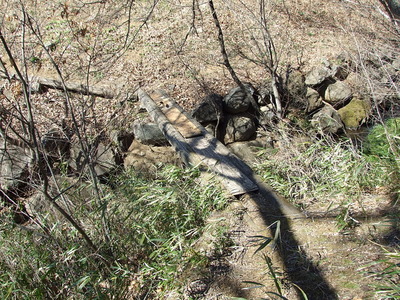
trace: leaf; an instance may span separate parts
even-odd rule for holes
[[[272,277],[276,288],[280,296],[281,294],[282,296],[281,284],[279,280],[275,271],[274,271],[271,258],[266,255],[264,255],[264,258],[266,262],[268,269]]]
[[[274,292],[267,292],[267,294],[271,294],[276,296],[280,298],[280,299],[289,300],[287,298],[281,295]]]
[[[306,294],[303,290],[303,289],[298,286],[297,284],[293,283],[292,283],[300,292],[302,295],[304,300],[308,300],[308,298]]]
[[[263,249],[270,244],[273,240],[273,239],[268,237],[262,236],[255,236],[253,237],[258,238],[263,240],[265,241],[261,243],[259,247],[255,250],[254,254],[255,254]]]
[[[90,276],[85,276],[83,277],[77,281],[77,284],[78,290],[82,290],[90,281],[91,280]]]
[[[254,286],[245,287],[241,289],[243,290],[247,290],[259,288],[265,287],[266,286],[260,283],[251,281],[243,281],[242,283],[248,284],[252,284]]]

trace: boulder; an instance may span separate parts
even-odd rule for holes
[[[365,84],[363,79],[361,75],[355,72],[350,72],[345,81],[345,83],[349,85],[355,92],[365,87]]]
[[[347,53],[346,52],[342,52],[329,64],[331,64],[331,68],[334,69],[336,68],[336,72],[334,76],[335,79],[341,81],[345,80],[349,74],[351,69],[352,69],[352,60],[351,56]]]
[[[352,101],[344,107],[338,110],[338,112],[346,128],[352,130],[357,129],[368,117],[370,113],[371,107],[369,103],[365,101],[358,99],[352,99]]]
[[[256,132],[256,127],[255,123],[251,117],[246,115],[233,115],[228,117],[227,116],[226,124],[224,140],[224,143],[229,143],[248,140],[252,138]]]
[[[288,75],[285,86],[288,99],[288,104],[293,108],[297,108],[303,110],[305,110],[307,106],[307,98],[306,100],[307,87],[305,84],[305,78],[303,74],[299,71],[292,71]]]
[[[271,82],[267,82],[265,83],[260,85],[258,89],[259,95],[258,100],[257,98],[257,103],[260,107],[265,106],[270,104],[274,98]]]
[[[329,103],[334,105],[335,104],[341,103],[351,98],[352,96],[352,92],[349,86],[349,85],[344,82],[340,81],[337,81],[337,82],[328,86],[325,92],[325,100]]]
[[[112,172],[116,169],[121,165],[122,161],[121,157],[116,147],[111,144],[99,143],[96,145],[92,145],[91,149],[90,149],[92,161],[97,176],[103,176],[108,174]],[[78,173],[82,172],[87,168],[88,162],[85,157],[83,150],[76,144],[71,145],[70,157],[70,161],[69,165],[72,170]]]
[[[322,83],[326,80],[333,77],[337,72],[337,67],[333,67],[329,65],[323,65],[315,67],[306,75],[305,80],[305,84],[308,86],[316,86]]]
[[[192,113],[192,117],[196,119],[199,123],[203,124],[218,121],[218,119],[222,114],[222,103],[223,97],[217,94],[210,94],[194,109]]]
[[[344,127],[339,114],[338,113],[331,105],[327,104],[321,109],[321,110],[314,115],[311,121],[312,126],[322,133],[332,133],[334,134],[340,131]]]
[[[260,124],[263,125],[267,125],[272,124],[275,120],[276,122],[276,115],[274,111],[274,108],[272,104],[267,104],[269,105],[260,107],[261,114],[259,120]]]
[[[87,200],[93,198],[93,187],[92,187],[84,182],[80,183],[76,178],[64,176],[55,175],[54,180],[49,180],[48,190],[50,195],[58,195],[60,191],[58,187],[75,187],[73,188],[66,188],[61,197],[56,200],[57,204],[69,214],[74,215],[79,207],[84,204]],[[52,205],[49,202],[40,191],[37,191],[24,200],[24,204],[26,211],[29,215],[38,217],[50,224],[68,222],[60,212]],[[83,217],[82,222],[85,223]]]
[[[325,81],[333,81],[335,80],[342,81],[347,78],[350,69],[351,59],[346,53],[342,53],[335,58],[336,59],[330,60],[324,59],[321,65],[315,67],[306,75],[305,82],[307,86],[315,87],[321,84]]]
[[[128,150],[126,156],[124,160],[124,167],[127,169],[132,168],[138,171],[143,171],[147,172],[156,171],[159,165],[166,164],[179,164],[180,162],[179,158],[177,154],[172,147],[168,146],[161,146],[154,147],[147,145],[141,143],[136,140],[134,140]]]
[[[62,214],[52,205],[45,198],[42,192],[37,192],[24,200],[25,204],[25,209],[28,214],[36,217],[40,216],[40,218],[48,223],[54,224],[55,223],[62,223],[66,222],[66,221]],[[62,202],[61,200],[57,201],[58,205],[71,215],[75,212],[76,204],[72,203],[67,195],[64,192]],[[58,195],[58,191],[54,189],[54,190],[51,194]],[[86,199],[89,199],[93,196],[88,193]],[[52,191],[53,189],[51,186],[50,188]],[[82,191],[79,192],[82,193]]]
[[[159,128],[157,124],[152,123],[140,124],[142,123],[138,123],[133,125],[133,131],[135,138],[139,141],[144,144],[153,145],[166,145],[169,143],[168,142],[161,130]]]
[[[70,150],[69,167],[71,168],[73,172],[79,173],[83,171],[87,165],[88,162],[85,158],[84,152],[82,150],[79,144],[77,143],[72,143],[71,146]]]
[[[322,99],[317,91],[311,88],[307,88],[306,98],[307,100],[307,104],[306,113],[311,112],[319,108],[320,108],[324,105]]]
[[[254,99],[250,99],[250,97],[253,97],[255,90],[250,84],[245,84],[245,86],[248,90],[251,96],[246,95],[246,93],[239,87],[234,88],[230,90],[230,91],[223,99],[223,107],[225,111],[231,114],[237,114],[242,113],[247,111],[251,105]]]
[[[96,149],[95,154],[94,166],[97,176],[103,176],[108,174],[112,172],[118,168],[122,162],[120,155],[116,148],[111,144],[99,143]]]
[[[29,173],[29,165],[31,158],[29,150],[18,146],[7,143],[4,140],[0,139],[0,188],[5,192],[20,185],[21,182],[26,180]]]

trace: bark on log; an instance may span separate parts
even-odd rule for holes
[[[185,163],[195,165],[202,163],[218,176],[225,187],[232,195],[239,195],[258,190],[258,186],[253,178],[252,170],[246,164],[233,154],[220,142],[214,137],[200,124],[192,118],[178,105],[174,101],[164,94],[156,97],[160,100],[169,104],[166,110],[172,107],[179,110],[192,125],[197,127],[202,135],[195,135],[184,138],[179,132],[171,123],[151,97],[146,94],[143,90],[138,89],[138,97],[143,107],[146,108],[152,118],[158,125],[161,130],[183,159]]]
[[[142,107],[146,109],[150,115],[154,122],[156,122],[160,129],[179,155],[185,164],[189,165],[194,163],[195,158],[193,156],[194,152],[192,148],[188,145],[183,136],[176,130],[153,100],[150,96],[141,89],[138,89],[137,94]]]

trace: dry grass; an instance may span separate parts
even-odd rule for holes
[[[92,84],[117,84],[125,90],[139,83],[147,89],[164,88],[188,109],[192,107],[208,92],[203,88],[224,94],[234,84],[222,65],[214,26],[206,2],[197,3],[193,20],[192,1],[159,1],[145,24],[143,22],[148,16],[153,6],[153,1],[133,2],[130,8],[129,3],[115,2],[95,2],[91,4],[83,4],[79,1],[57,2],[41,7],[34,2],[28,0],[23,3],[40,28],[45,44],[56,43],[55,49],[51,52],[67,79]],[[354,39],[380,43],[389,38],[386,28],[389,24],[377,10],[377,1],[332,1],[298,0],[294,1],[268,1],[270,30],[277,46],[283,71],[287,65],[308,70],[326,57],[331,59],[344,51],[358,51]],[[260,38],[257,28],[258,3],[253,0],[216,2],[216,6],[226,38],[231,59],[241,78],[259,85],[268,78],[265,70],[242,59],[235,54],[238,47],[246,51],[252,51],[251,33]],[[21,16],[20,5],[8,0],[1,19],[7,39],[12,44],[17,57],[21,59]],[[38,58],[39,62],[29,64],[29,73],[50,77],[57,77],[44,52],[37,44],[34,37],[27,32],[26,56]]]

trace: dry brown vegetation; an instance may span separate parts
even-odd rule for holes
[[[111,1],[87,3],[77,1],[53,2],[43,7],[35,2],[26,1],[22,3],[4,0],[2,31],[18,58],[22,59],[22,21],[21,5],[25,6],[35,29],[41,38],[41,42],[27,29],[25,33],[25,54],[28,64],[28,74],[57,78],[58,76],[40,43],[49,48],[51,56],[60,68],[66,81],[73,81],[91,85],[105,85],[125,91],[140,85],[148,89],[163,87],[189,109],[208,91],[203,88],[221,93],[226,92],[233,84],[221,61],[215,28],[206,3],[195,1],[182,1],[175,3],[164,1],[147,1],[133,2]],[[390,20],[385,19],[380,12],[382,8],[377,1],[268,1],[266,7],[271,34],[276,44],[282,73],[290,66],[306,71],[325,58],[335,58],[340,52],[348,52],[355,56],[358,51],[379,51],[381,47],[388,48],[393,32]],[[250,54],[255,51],[252,39],[262,39],[259,27],[258,1],[226,1],[215,4],[220,18],[230,57],[241,79],[258,85],[267,79],[267,74],[262,67],[253,64],[238,55],[238,50]],[[7,60],[3,52],[2,59]],[[7,67],[12,71],[8,62]]]
[[[130,127],[134,120],[141,117],[131,95],[139,86],[148,91],[163,88],[186,109],[190,110],[210,92],[224,94],[235,85],[228,70],[223,64],[217,33],[207,1],[193,0],[96,1],[88,2],[78,0],[45,2],[26,0],[2,0],[0,18],[1,33],[26,80],[35,76],[78,83],[88,87],[106,87],[115,95],[112,99],[83,95],[50,89],[30,95],[37,134],[42,137],[53,126],[83,134],[87,143],[102,135],[110,123],[115,127]],[[387,56],[398,56],[399,29],[386,14],[379,0],[336,0],[328,1],[306,0],[267,0],[266,5],[266,24],[276,48],[279,75],[284,78],[288,70],[298,70],[305,73],[326,59],[333,60],[344,53],[360,76],[353,86],[358,94],[379,99],[388,89],[373,78],[364,65],[366,59],[380,60]],[[368,238],[382,236],[382,231],[366,232],[376,227],[374,221],[366,218],[384,204],[391,208],[387,190],[380,199],[363,195],[363,200],[345,206],[347,194],[318,199],[311,197],[302,199],[296,204],[311,212],[312,222],[302,219],[286,220],[282,228],[293,241],[282,244],[278,252],[267,252],[273,258],[274,268],[281,272],[280,281],[287,296],[301,299],[301,293],[291,283],[301,281],[296,273],[298,269],[306,275],[309,269],[321,271],[319,283],[333,286],[330,299],[365,299],[376,296],[371,286],[376,278],[362,272],[382,271],[383,266],[365,266],[382,257],[382,250],[375,240],[370,243]],[[252,255],[258,245],[248,245],[247,235],[271,234],[265,227],[267,221],[276,222],[274,215],[263,221],[254,203],[263,200],[247,197],[241,202],[234,201],[224,213],[217,213],[210,219],[225,219],[227,228],[238,235],[228,238],[220,232],[204,242],[207,246],[217,244],[222,254],[208,265],[214,267],[213,284],[208,295],[210,299],[220,299],[222,293],[232,295],[243,286],[243,281],[266,280],[266,289],[244,295],[261,297],[275,288],[262,258]],[[232,65],[242,82],[249,82],[258,87],[270,82],[270,73],[260,61],[265,53],[257,47],[265,41],[265,33],[260,26],[259,0],[223,0],[214,3],[225,39],[225,45]],[[0,57],[8,72],[0,72],[2,78],[9,74],[13,79],[0,81],[5,91],[0,96],[0,128],[13,138],[19,138],[29,108],[23,101],[23,85],[18,81],[11,60],[1,46]],[[129,269],[127,293],[134,299],[157,298],[159,293],[170,299],[187,297],[188,293],[169,292],[167,286],[146,289],[147,279],[153,276],[153,270],[149,268],[136,273],[140,266],[136,261],[143,253],[139,251],[130,257],[121,259],[121,265]],[[349,212],[365,217],[365,226],[359,226],[350,236],[338,234],[337,226],[339,221],[350,222]],[[313,178],[324,172],[325,164],[311,173],[303,173],[301,160],[292,164],[289,174]],[[306,150],[300,145],[275,158],[278,164],[301,156]],[[307,192],[308,185],[299,179],[288,193],[288,198]],[[180,188],[178,170],[173,170],[161,180],[167,186],[174,183]],[[187,278],[177,278],[188,286],[205,274],[188,268],[190,282],[184,282]],[[108,295],[117,290],[117,283],[107,279],[96,286],[100,290],[107,285],[113,286],[104,293]],[[281,149],[295,145],[291,136],[282,134]],[[224,265],[230,259],[235,273],[224,277]],[[344,147],[338,143],[326,156],[325,161],[329,161],[334,149],[340,156]],[[306,276],[304,286],[312,290],[312,276]],[[308,163],[321,159],[318,147]],[[128,235],[128,229],[118,227],[116,235]],[[394,96],[400,92],[394,83],[390,88]],[[298,130],[284,125],[280,129],[291,131]],[[223,256],[226,249],[233,252],[232,256]],[[149,183],[145,183],[137,189],[143,191]],[[345,185],[351,190],[353,182],[349,181]],[[100,237],[97,242],[102,245],[104,241]],[[375,192],[386,187],[377,186]],[[147,206],[143,196],[138,196]],[[115,212],[121,207],[115,204]]]

